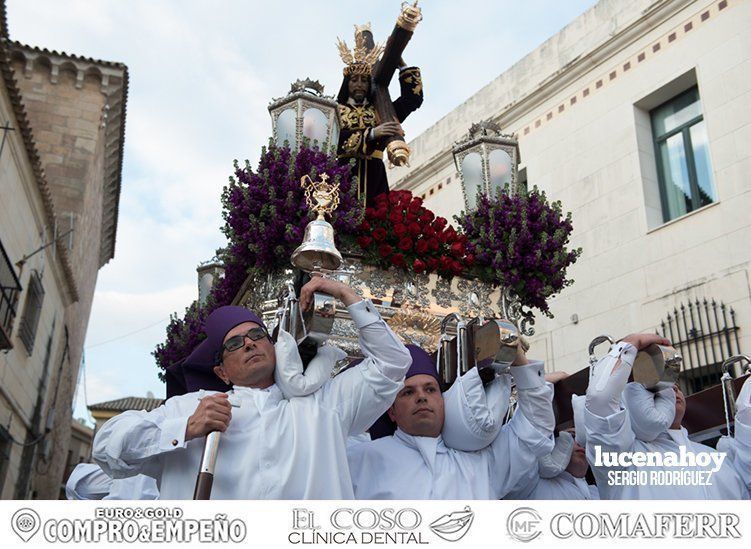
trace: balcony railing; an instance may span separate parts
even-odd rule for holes
[[[0,245],[0,349],[12,349],[11,334],[15,317],[19,294],[22,289],[14,268],[1,242]]]

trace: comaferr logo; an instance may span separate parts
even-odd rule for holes
[[[474,513],[469,506],[466,506],[463,511],[454,512],[441,516],[429,525],[432,532],[444,540],[452,542],[457,541],[463,538],[471,527],[474,517]]]
[[[607,513],[573,513],[563,512],[554,515],[550,522],[551,533],[557,538],[564,539],[575,537],[584,539],[599,538],[631,539],[638,538],[650,538],[659,539],[663,538],[686,539],[692,538],[719,539],[727,538],[736,539],[742,537],[739,529],[740,519],[738,515],[731,513],[674,513],[636,514],[622,513],[615,515]]]
[[[509,516],[506,524],[508,533],[513,539],[523,542],[529,542],[540,536],[541,532],[540,526],[542,521],[541,517],[537,511],[528,507],[522,507],[512,512]]]

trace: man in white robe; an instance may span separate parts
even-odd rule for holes
[[[563,431],[556,437],[555,448],[550,454],[539,459],[538,470],[533,472],[530,476],[529,482],[524,483],[521,487],[507,494],[503,499],[528,500],[580,500],[600,499],[596,486],[588,484],[585,477],[589,467],[586,457],[584,448],[577,443],[569,432]]]
[[[718,442],[717,447],[718,451],[726,452],[729,459],[745,484],[751,499],[751,376],[749,376],[744,383],[741,391],[736,400],[736,414],[734,420],[734,436],[722,436]]]
[[[348,452],[355,496],[359,499],[500,499],[524,478],[530,467],[537,467],[537,459],[552,452],[554,420],[552,409],[552,386],[545,384],[542,362],[529,362],[521,353],[511,370],[519,395],[519,408],[511,421],[502,427],[489,446],[477,451],[460,451],[446,446],[441,435],[444,422],[444,404],[434,363],[422,349],[410,346],[413,364],[408,373],[404,388],[400,391],[388,412],[397,427],[395,435],[352,446]]]
[[[681,450],[709,455],[716,451],[710,447],[689,440],[686,429],[681,426],[686,404],[685,398],[677,387],[653,393],[636,383],[626,384],[637,352],[653,344],[669,345],[668,341],[654,334],[635,334],[626,337],[596,364],[587,392],[584,414],[587,432],[586,450],[602,499],[747,499],[748,495],[746,486],[730,460],[725,459],[719,467],[713,461],[706,466],[696,465],[686,467],[654,464],[639,466],[611,462],[610,453],[652,452],[664,459],[670,454],[680,455]],[[692,474],[698,480],[687,485],[674,482],[672,475]],[[665,474],[670,475],[671,481],[665,481]]]
[[[329,294],[344,302],[359,332],[359,341],[365,360],[359,365],[324,383],[322,387],[310,395],[285,399],[274,379],[277,353],[259,317],[240,307],[223,307],[212,313],[206,321],[207,339],[199,346],[202,353],[215,358],[214,372],[225,382],[235,386],[229,393],[199,391],[168,399],[164,405],[150,412],[125,412],[106,423],[95,438],[93,456],[108,475],[120,478],[142,473],[160,479],[161,499],[191,499],[206,435],[215,429],[222,432],[212,490],[212,499],[346,499],[354,497],[344,448],[347,436],[364,432],[388,407],[403,385],[403,379],[411,361],[407,350],[382,319],[371,302],[360,298],[351,288],[335,280],[315,277],[301,289],[300,307],[307,308],[315,291]],[[280,331],[280,340],[291,336]]]

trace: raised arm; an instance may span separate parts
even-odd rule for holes
[[[491,477],[497,497],[502,497],[511,491],[525,490],[525,483],[535,478],[538,466],[538,459],[551,453],[554,447],[553,432],[555,422],[552,407],[553,385],[544,381],[544,362],[527,360],[521,352],[511,369],[511,374],[516,385],[518,396],[518,409],[511,421],[502,428],[499,434],[490,446],[492,468]],[[534,471],[535,475],[530,477],[530,471]]]
[[[419,108],[423,101],[423,84],[419,67],[400,67],[399,79],[401,94],[393,103],[398,120],[403,123],[407,116]]]
[[[359,365],[344,372],[323,386],[319,395],[324,405],[334,408],[340,416],[344,434],[355,435],[364,432],[392,403],[403,384],[404,377],[411,364],[411,356],[405,346],[382,319],[372,302],[362,299],[348,286],[336,280],[315,277],[301,289],[300,304],[304,309],[309,306],[314,292],[323,292],[333,296],[343,302],[358,330],[359,342],[364,359]]]
[[[721,438],[717,445],[717,450],[727,452],[728,459],[745,484],[751,498],[751,375],[746,380],[736,400],[736,413],[734,425],[735,432],[734,439],[726,436]]]

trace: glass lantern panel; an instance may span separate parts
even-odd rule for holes
[[[340,128],[339,127],[338,120],[336,116],[334,116],[333,121],[333,127],[330,146],[335,149],[338,145]]]
[[[276,142],[278,146],[284,146],[286,140],[292,149],[297,149],[296,134],[296,110],[291,108],[285,110],[278,116],[276,124]]]
[[[316,144],[320,146],[327,141],[328,135],[328,120],[326,115],[320,110],[316,108],[309,108],[305,110],[303,117],[303,136],[311,140],[311,144]]]
[[[488,159],[489,163],[490,194],[494,196],[498,189],[504,190],[511,185],[512,179],[512,159],[506,151],[502,149],[496,149],[490,152]]]
[[[478,196],[482,192],[484,192],[483,178],[482,159],[480,153],[473,152],[466,155],[461,163],[461,169],[468,210],[476,209]]]

